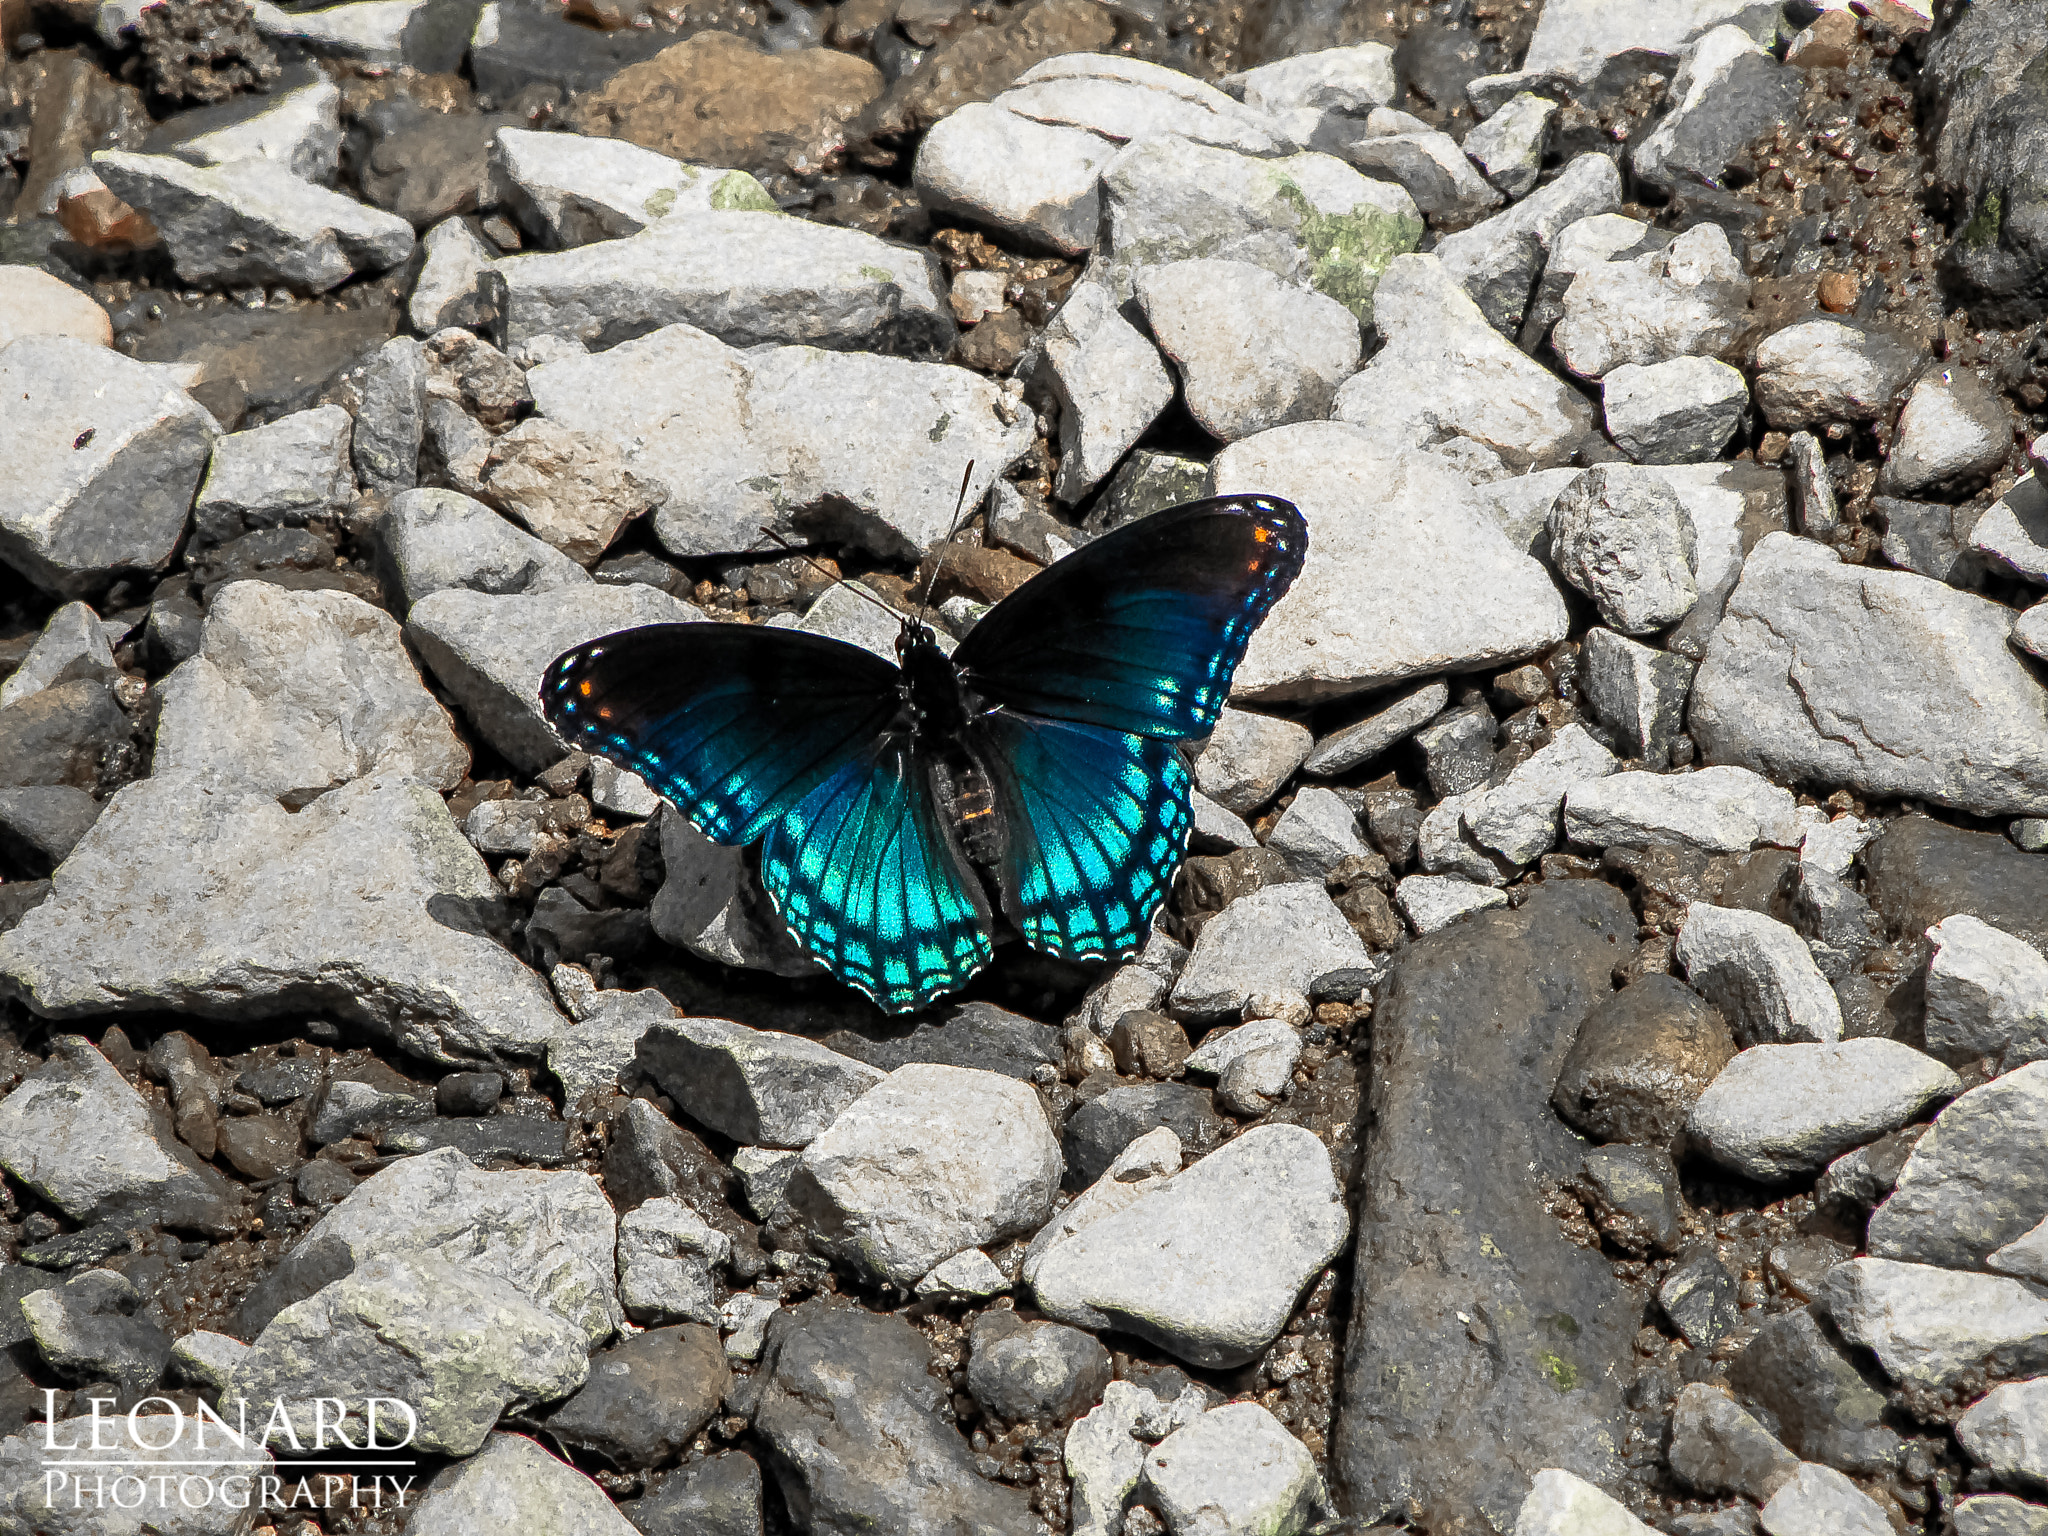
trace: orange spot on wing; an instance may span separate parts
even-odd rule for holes
[[[587,679],[580,682],[578,689],[579,693],[586,697],[590,696],[592,692],[592,683]]]

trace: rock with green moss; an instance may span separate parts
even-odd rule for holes
[[[779,211],[760,181],[747,172],[695,166],[622,140],[506,128],[494,137],[488,159],[493,200],[504,206],[533,241],[553,250],[634,234],[663,218],[702,212]]]
[[[1248,262],[1340,301],[1364,322],[1371,319],[1373,293],[1388,262],[1417,246],[1425,227],[1413,199],[1398,186],[1368,179],[1333,156],[1313,152],[1263,159],[1175,138],[1156,137],[1132,143],[1103,172],[1107,241],[1103,272],[1120,300],[1130,297],[1138,270],[1188,259],[1217,258]]]

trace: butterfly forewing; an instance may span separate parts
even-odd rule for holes
[[[970,687],[987,701],[1019,712],[1175,741],[1212,731],[1251,634],[1298,574],[1306,551],[1306,525],[1293,505],[1273,497],[1240,495],[1187,504],[1125,525],[1068,556],[1006,598],[982,618],[954,655]]]
[[[551,665],[539,690],[547,719],[571,746],[609,759],[640,775],[715,842],[735,846],[753,842],[834,773],[867,754],[900,707],[897,669],[865,650],[823,637],[775,629],[706,623],[650,625],[601,638],[566,652]]]

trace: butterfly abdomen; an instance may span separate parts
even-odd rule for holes
[[[934,783],[950,829],[969,863],[981,868],[992,868],[1004,852],[1004,836],[1001,818],[997,813],[994,792],[987,774],[957,742],[936,755]]]

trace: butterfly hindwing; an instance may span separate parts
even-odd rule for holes
[[[567,743],[639,774],[714,841],[732,847],[753,842],[846,764],[865,754],[900,708],[897,670],[868,651],[827,638],[779,629],[705,622],[646,626],[593,640],[556,658],[539,690],[547,718]]]
[[[954,655],[970,687],[990,703],[1025,713],[1175,741],[1212,731],[1251,635],[1300,570],[1308,539],[1301,515],[1290,503],[1268,496],[1238,495],[1191,503],[1126,524],[1069,555],[1004,599],[978,622]]]
[[[1116,958],[1141,947],[1178,867],[1190,827],[1189,771],[1174,743],[1088,724],[1030,717],[999,709],[972,724],[968,739],[988,771],[1007,837],[997,872],[1005,910],[1029,944],[1042,951],[1073,960]]]
[[[889,1012],[908,1011],[963,984],[991,958],[993,945],[978,887],[941,823],[927,765],[904,735],[891,733],[820,784],[769,831],[762,850],[761,879],[792,935],[842,981],[863,991]]]

